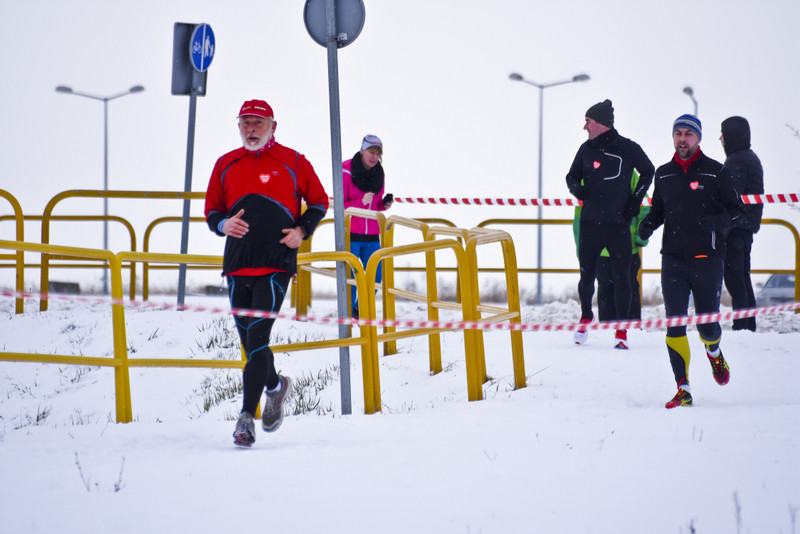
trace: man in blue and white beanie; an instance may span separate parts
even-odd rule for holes
[[[676,119],[673,124],[673,132],[680,128],[687,128],[694,131],[700,141],[702,138],[702,125],[700,120],[696,116],[689,114],[684,114]]]
[[[729,172],[722,164],[705,155],[699,147],[703,129],[697,116],[687,114],[679,116],[673,123],[672,136],[675,152],[671,160],[656,170],[651,209],[638,228],[640,240],[647,240],[656,229],[663,225],[661,275],[663,300],[667,319],[687,316],[691,294],[696,315],[719,313],[724,268],[725,238],[729,228],[736,227],[744,216],[742,204]],[[677,387],[677,394],[664,405],[669,409],[694,404],[689,379],[690,346],[685,325],[667,326],[666,337],[667,352]],[[722,331],[719,321],[696,325],[697,332],[704,346],[714,380],[721,386],[730,381],[730,368],[720,349]]]

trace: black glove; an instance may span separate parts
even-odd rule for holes
[[[570,191],[577,199],[582,201],[586,199],[588,195],[587,186],[577,186]]]
[[[394,199],[393,198],[393,194],[389,193],[383,197],[382,203],[385,206],[392,203]]]
[[[640,225],[638,229],[638,238],[642,241],[647,241],[651,236],[653,232],[653,230],[643,225]]]
[[[738,214],[732,218],[729,223],[730,229],[741,229],[746,230],[750,232],[755,232],[756,227],[753,222],[748,216]]]
[[[624,218],[629,219],[633,218],[639,215],[641,208],[641,201],[636,198],[637,197],[632,197],[626,204],[623,210],[623,214]]]

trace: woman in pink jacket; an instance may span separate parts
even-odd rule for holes
[[[384,194],[384,172],[381,162],[383,150],[383,143],[376,135],[366,135],[362,141],[361,150],[351,159],[343,162],[343,188],[344,208],[357,208],[378,211],[383,211],[391,207],[393,200],[392,194]],[[380,248],[380,229],[376,220],[352,216],[350,224],[350,252],[357,256],[365,266],[373,253]],[[355,291],[351,291],[352,317],[358,317],[358,305]],[[376,282],[380,283],[382,279],[382,271],[379,266],[376,276]]]

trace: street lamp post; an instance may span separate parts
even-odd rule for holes
[[[138,93],[144,91],[143,85],[136,85],[131,87],[126,91],[106,97],[102,97],[90,94],[74,91],[71,87],[65,86],[56,86],[56,92],[84,97],[103,102],[104,108],[104,175],[103,188],[104,192],[108,190],[108,102],[115,99],[131,94]],[[108,221],[104,218],[103,222],[103,249],[108,251]],[[108,295],[108,272],[105,268],[103,271],[103,286],[104,294]],[[103,199],[103,216],[108,217],[108,200],[106,196]]]
[[[543,103],[544,89],[560,85],[590,80],[590,76],[586,74],[580,74],[573,76],[571,79],[543,84],[534,82],[525,78],[520,73],[512,73],[508,77],[514,81],[519,81],[533,86],[539,88],[539,107],[538,160],[538,199],[542,199],[543,193],[542,162],[543,140]],[[542,225],[539,224],[537,230],[537,276],[537,304],[542,305]],[[542,218],[542,206],[540,201],[537,212],[540,222]]]
[[[691,86],[687,86],[683,88],[683,93],[687,94],[691,99],[694,105],[694,115],[697,116],[698,110],[698,103],[694,95],[693,90]]]

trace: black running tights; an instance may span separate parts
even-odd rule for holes
[[[265,387],[272,389],[278,385],[278,377],[274,363],[274,356],[269,347],[269,341],[274,318],[235,315],[234,318],[241,344],[247,359],[243,373],[243,405],[242,410],[254,415]],[[235,309],[249,309],[267,312],[279,312],[292,276],[284,271],[261,276],[228,276],[228,290],[231,306]]]

